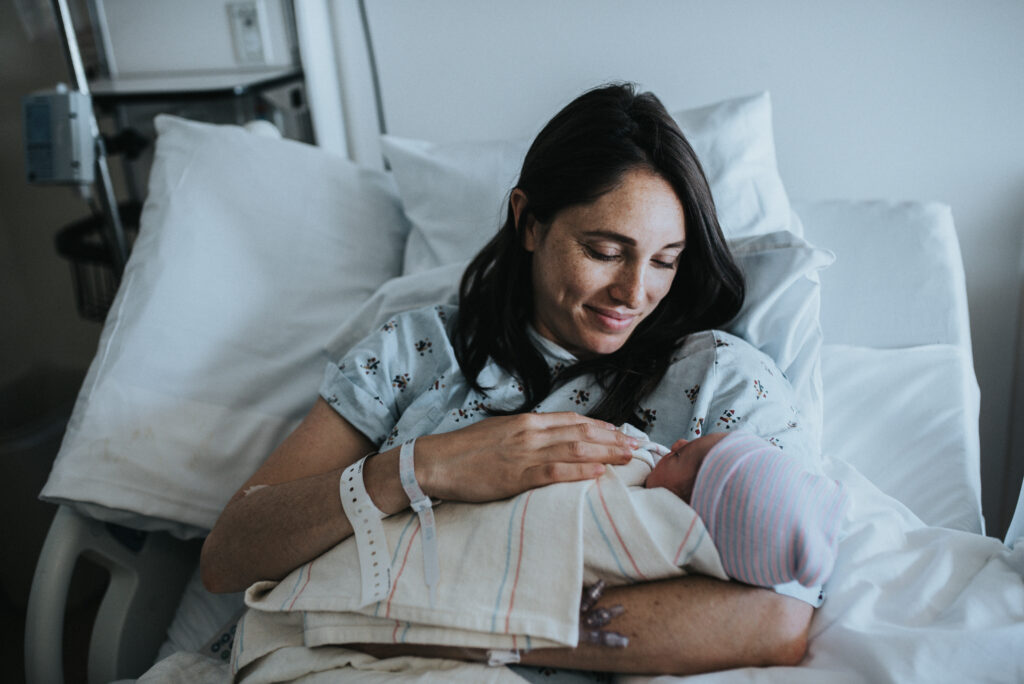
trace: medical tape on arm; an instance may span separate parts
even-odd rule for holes
[[[341,476],[339,485],[342,507],[352,527],[356,541],[361,577],[361,607],[386,598],[391,587],[390,563],[387,557],[387,547],[385,533],[381,520],[388,516],[378,509],[366,492],[363,474],[364,464],[375,452],[364,457],[344,470]]]
[[[412,439],[402,444],[399,457],[399,470],[402,487],[409,498],[412,510],[417,513],[420,522],[425,581],[429,591],[431,608],[436,605],[437,586],[439,581],[439,564],[435,522],[430,498],[424,494],[415,477],[414,462],[414,447],[416,439]]]

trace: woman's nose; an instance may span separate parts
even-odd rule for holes
[[[639,308],[643,301],[645,289],[644,283],[645,269],[641,266],[624,265],[617,275],[611,295],[618,301],[631,308]]]

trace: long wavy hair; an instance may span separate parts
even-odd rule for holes
[[[454,350],[466,381],[485,396],[490,387],[482,387],[477,379],[489,358],[517,378],[524,388],[524,403],[514,408],[489,408],[494,415],[530,411],[558,385],[583,374],[593,374],[604,395],[588,415],[617,424],[629,421],[641,427],[640,404],[662,381],[673,355],[690,333],[722,326],[737,314],[744,300],[744,280],[729,251],[719,225],[710,188],[696,154],[658,98],[629,84],[612,84],[588,91],[563,108],[540,132],[527,152],[516,187],[526,195],[526,205],[517,222],[510,202],[506,220],[495,237],[473,259],[462,276],[459,293],[459,312],[454,331]],[[613,188],[630,169],[651,169],[673,187],[684,210],[686,241],[670,291],[620,348],[612,353],[582,360],[553,375],[544,359],[529,338],[528,327],[533,320],[532,254],[523,246],[523,230],[530,215],[544,228],[567,207],[590,203]]]

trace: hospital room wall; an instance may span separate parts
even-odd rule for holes
[[[96,348],[100,326],[77,317],[69,266],[54,250],[54,237],[61,227],[88,214],[87,206],[75,192],[69,189],[31,186],[25,181],[21,98],[30,92],[52,88],[58,81],[68,81],[66,65],[55,36],[29,39],[11,2],[0,2],[0,387],[35,368],[53,367],[82,370],[87,366]]]
[[[414,0],[380,0],[369,5],[389,129],[396,134],[435,140],[467,140],[530,134],[573,93],[609,79],[636,80],[658,93],[670,107],[684,107],[763,90],[772,94],[779,167],[791,197],[806,200],[838,198],[939,201],[951,205],[965,262],[976,370],[982,390],[981,426],[984,506],[990,534],[1000,534],[1004,491],[1011,511],[1024,467],[1024,453],[1009,455],[1013,410],[1012,406],[1024,209],[1024,40],[1024,3],[1014,0],[868,0],[856,3],[787,0],[783,2],[646,0],[627,4],[612,0],[529,0],[498,4],[459,0],[425,4]],[[865,247],[884,251],[884,243]]]

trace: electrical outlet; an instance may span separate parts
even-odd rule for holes
[[[227,5],[236,57],[240,64],[249,65],[266,64],[260,18],[260,13],[258,4],[256,0],[248,0],[241,2],[234,2]]]

